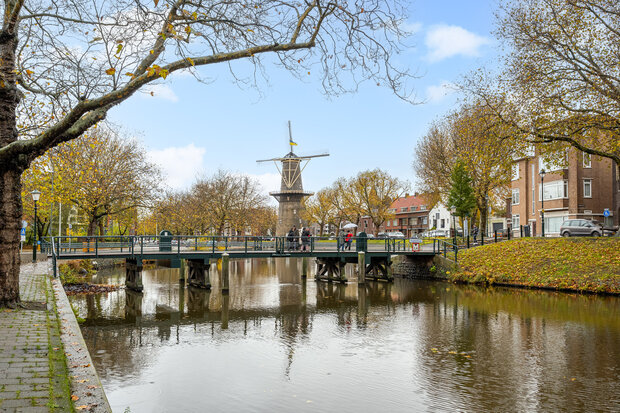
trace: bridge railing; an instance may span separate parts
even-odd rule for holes
[[[55,256],[80,256],[87,255],[97,257],[122,253],[130,256],[161,252],[173,253],[179,254],[192,252],[208,252],[212,253],[235,252],[251,253],[260,251],[283,255],[299,252],[352,252],[359,251],[382,252],[399,252],[412,251],[412,246],[409,240],[392,238],[380,239],[353,237],[349,240],[333,236],[317,237],[304,237],[232,236],[173,235],[173,236],[58,236],[45,239],[47,250]]]
[[[459,247],[450,240],[442,239],[433,239],[433,253],[441,255],[445,258],[454,261],[456,264],[458,261],[458,251]]]

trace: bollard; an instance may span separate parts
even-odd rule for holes
[[[301,275],[302,279],[306,279],[307,278],[308,268],[308,257],[302,257],[302,273]]]
[[[495,230],[494,233],[494,242],[497,243],[497,230]]]
[[[363,251],[359,251],[358,254],[358,284],[360,285],[365,283],[365,274],[366,270],[365,259],[365,252]]]
[[[222,260],[221,289],[223,291],[229,291],[229,255],[228,253],[224,253],[223,255],[222,253]]]
[[[179,280],[180,282],[185,281],[186,276],[186,261],[185,259],[181,259],[180,261],[179,276]]]

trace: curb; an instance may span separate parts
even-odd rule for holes
[[[67,296],[59,279],[51,277],[51,282],[56,302],[61,328],[61,338],[66,356],[73,403],[76,410],[106,413],[112,412],[99,377],[94,367],[92,360]]]

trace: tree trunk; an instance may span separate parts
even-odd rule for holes
[[[20,171],[4,170],[0,172],[0,291],[0,308],[5,307],[14,307],[20,302],[19,289],[20,257],[19,252],[21,219],[22,215]]]
[[[20,302],[19,289],[20,256],[19,252],[21,220],[22,216],[21,191],[21,174],[31,161],[25,157],[16,157],[10,162],[1,162],[0,167],[0,307],[13,307]],[[12,18],[16,19],[14,11],[18,11],[21,6],[13,1],[6,1],[4,5],[4,23],[0,36],[0,71],[3,75],[0,81],[0,148],[18,140],[18,134],[16,124],[16,110],[19,99],[16,83],[15,52],[17,45],[17,24]]]

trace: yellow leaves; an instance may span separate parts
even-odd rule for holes
[[[79,400],[79,396],[78,396],[74,394],[75,395],[71,395],[71,399],[72,401],[76,401]]]
[[[116,69],[114,68],[110,68],[105,71],[105,73],[108,75],[114,75],[116,73]]]
[[[133,78],[134,77],[136,76],[134,74],[130,72],[126,72],[125,75]]]
[[[28,69],[25,71],[27,76],[30,78],[33,73],[34,75],[34,71]]]
[[[190,26],[186,26],[184,30],[188,35],[191,34],[192,30]]]
[[[186,60],[193,66],[195,66],[195,64],[193,59],[189,57],[187,57]]]
[[[248,32],[252,32],[253,34],[254,30],[251,29],[247,29]]]
[[[159,2],[159,0],[154,0],[154,6],[157,7]]]
[[[121,53],[120,52],[123,50],[123,46],[122,44],[118,44],[117,47],[116,53],[117,55]]]

